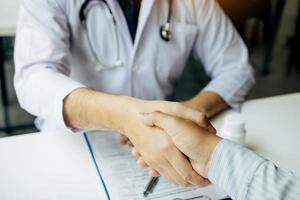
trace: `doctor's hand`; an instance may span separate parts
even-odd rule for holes
[[[194,170],[196,170],[202,177],[207,178],[211,156],[216,146],[222,139],[214,134],[209,132],[196,124],[190,121],[158,112],[156,112],[149,114],[142,116],[142,121],[147,125],[151,127],[155,126],[166,132],[172,139],[177,148],[185,155],[189,158]],[[143,168],[147,166],[141,157],[138,162]],[[139,156],[138,150],[133,148],[133,154]]]
[[[208,184],[207,180],[203,179],[192,167],[190,162],[177,148],[174,144],[172,140],[162,129],[155,127],[148,127],[141,123],[132,129],[129,137],[131,141],[139,152],[143,159],[145,163],[153,169],[154,169],[171,182],[177,185],[184,186],[204,186]]]

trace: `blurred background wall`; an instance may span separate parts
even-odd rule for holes
[[[249,95],[248,99],[258,98],[296,92],[300,92],[300,64],[299,59],[300,55],[299,51],[300,23],[299,16],[300,4],[298,0],[219,0],[219,2],[234,24],[248,46],[251,57],[251,62],[256,71],[257,83]],[[1,82],[0,107],[0,137],[22,134],[35,131],[33,124],[34,117],[30,115],[19,107],[13,86],[13,76],[14,72],[13,59],[13,50],[14,38],[6,34],[1,34],[1,27],[0,29],[0,74]],[[201,64],[191,59],[181,79],[177,82],[176,91],[174,95],[175,99],[180,100],[188,98],[197,93],[210,79],[204,76],[199,76],[201,69]],[[9,8],[3,7],[5,0],[0,0],[0,26],[11,20],[9,16]]]

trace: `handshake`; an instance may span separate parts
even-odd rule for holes
[[[222,139],[216,135],[216,131],[204,114],[198,111],[187,107],[180,103],[156,101],[149,104],[144,105],[142,109],[132,109],[134,110],[143,110],[137,114],[135,120],[132,121],[124,132],[121,138],[121,143],[126,143],[133,146],[132,155],[138,158],[137,164],[142,168],[150,168],[149,173],[150,176],[157,176],[162,175],[171,182],[177,185],[186,187],[189,186],[205,186],[209,184],[207,177],[209,169],[210,159],[216,146]]]

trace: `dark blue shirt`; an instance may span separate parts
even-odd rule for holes
[[[121,7],[124,13],[130,33],[132,40],[133,41],[134,41],[136,34],[138,23],[139,14],[141,2],[141,0],[118,0]]]

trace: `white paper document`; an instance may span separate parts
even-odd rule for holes
[[[98,166],[103,182],[107,190],[108,199],[115,200],[175,200],[180,199],[184,200],[197,199],[196,197],[204,196],[210,198],[198,198],[201,199],[213,199],[211,200],[220,199],[226,197],[226,194],[215,186],[212,185],[204,188],[183,188],[175,186],[162,177],[160,179],[153,193],[146,198],[143,197],[143,193],[146,186],[150,179],[148,175],[148,171],[139,169],[136,165],[136,159],[131,154],[130,148],[119,143],[119,134],[98,132],[88,133],[88,138]]]

